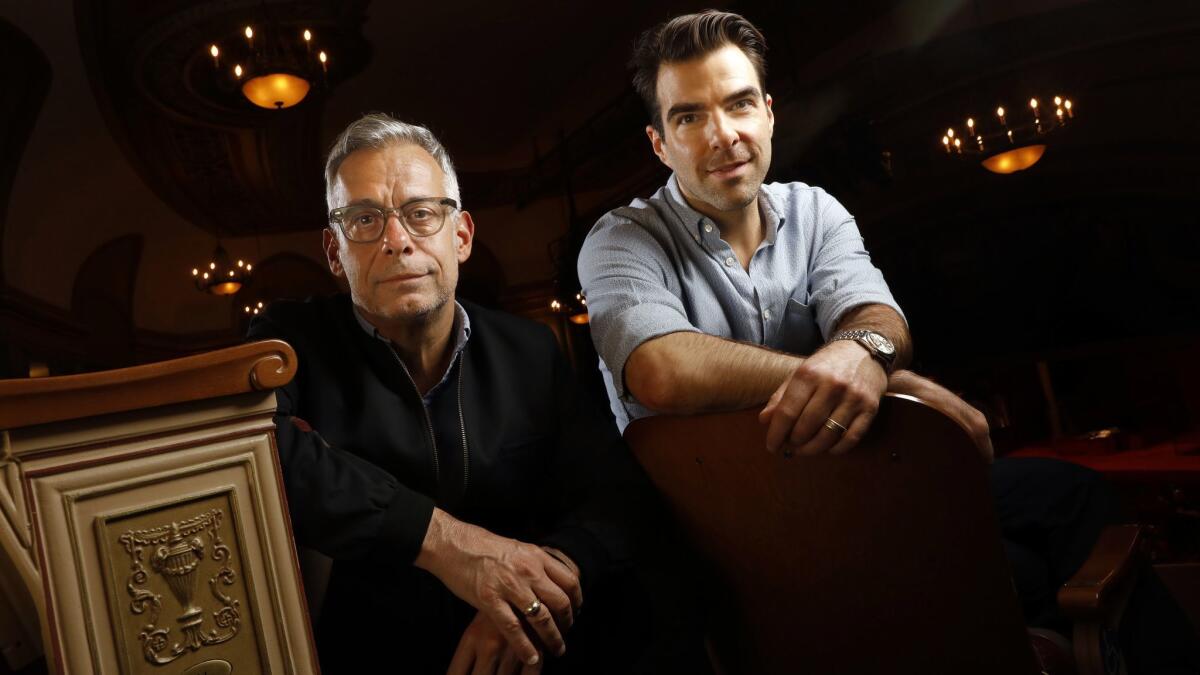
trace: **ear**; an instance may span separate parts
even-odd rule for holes
[[[464,263],[470,256],[472,249],[473,239],[475,228],[472,217],[468,211],[460,211],[455,224],[456,257],[459,264]]]
[[[647,125],[645,129],[652,146],[653,151],[663,164],[667,166],[673,170],[667,159],[663,149],[664,141],[661,135],[653,125]]]
[[[346,274],[339,257],[340,245],[337,235],[333,232],[331,228],[325,228],[322,232],[322,245],[326,255],[327,263],[332,274],[339,279],[346,279]]]
[[[768,93],[764,97],[771,135],[773,136],[774,125],[773,102],[772,98]]]

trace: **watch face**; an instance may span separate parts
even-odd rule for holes
[[[893,343],[885,337],[877,333],[869,332],[867,338],[877,350],[884,354],[892,355],[895,350]]]

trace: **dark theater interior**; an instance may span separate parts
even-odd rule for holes
[[[0,674],[67,673],[551,673],[1011,673],[1065,675],[1200,673],[1200,56],[1200,4],[1193,0],[572,1],[222,0],[54,0],[0,5]],[[676,180],[647,140],[648,110],[632,81],[631,51],[642,32],[678,16],[710,9],[739,14],[762,31],[773,122],[765,183],[817,185],[846,208],[909,326],[913,355],[904,365],[986,420],[994,462],[980,461],[965,422],[921,395],[892,388],[859,448],[844,453],[762,453],[761,396],[749,412],[709,406],[614,425],[609,396],[636,396],[632,356],[606,384],[600,330],[610,304],[586,277],[586,238],[603,216]],[[449,223],[469,213],[476,229],[452,297],[469,302],[465,344],[444,353],[441,384],[395,395],[425,413],[434,472],[419,481],[357,449],[325,488],[310,488],[300,463],[344,451],[340,434],[304,405],[330,400],[349,430],[385,406],[369,394],[316,394],[312,333],[291,340],[272,303],[348,294],[348,276],[331,274],[326,241],[364,248],[330,220],[325,173],[330,148],[350,123],[376,111],[430,129],[452,157],[461,194]],[[628,562],[591,538],[491,527],[572,573],[593,612],[583,612],[565,587],[564,657],[537,624],[554,609],[546,594],[497,604],[542,660],[530,666],[512,634],[496,633],[501,666],[465,668],[458,636],[495,616],[423,558],[434,534],[359,552],[349,543],[361,516],[379,536],[450,513],[480,530],[531,504],[523,478],[494,507],[481,500],[490,465],[467,454],[488,446],[564,504],[579,496],[553,476],[577,455],[546,456],[549,427],[565,445],[618,448],[628,467],[564,467],[637,514]],[[1083,467],[1112,503],[1068,571],[1046,562],[1050,620],[1034,619],[1009,535],[996,472],[1016,462],[1069,467],[1063,478],[1019,476],[1020,491],[1052,495]],[[457,627],[445,648],[387,617],[443,611]],[[384,558],[414,574],[360,607],[344,598],[363,598]],[[402,373],[411,365],[354,294],[344,313],[390,346]],[[472,412],[472,366],[487,353],[497,396]],[[334,616],[363,616],[353,649],[333,647]],[[414,497],[408,512],[355,481],[360,474]],[[435,392],[458,390],[447,452]],[[1032,537],[1053,552],[1074,536],[1059,522]],[[369,514],[312,505],[360,491]],[[519,405],[550,371],[556,388],[546,404]],[[386,348],[356,332],[345,354]],[[462,493],[440,493],[448,471],[462,471]],[[848,431],[824,411],[828,433]],[[511,322],[513,340],[489,337]]]

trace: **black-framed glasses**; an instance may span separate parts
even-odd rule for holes
[[[453,198],[426,198],[413,200],[395,208],[382,208],[370,205],[358,204],[333,209],[329,213],[329,224],[339,227],[348,240],[358,243],[372,243],[382,237],[388,219],[393,213],[397,216],[405,230],[414,237],[427,237],[438,233],[444,225],[450,211],[459,209],[458,204]]]

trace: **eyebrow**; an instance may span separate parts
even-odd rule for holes
[[[672,106],[667,112],[666,119],[669,120],[675,116],[681,114],[696,112],[703,109],[703,105],[698,103],[684,102]],[[748,86],[731,94],[723,99],[722,104],[728,104],[748,97],[761,98],[761,94],[756,86]]]
[[[346,206],[356,206],[360,205],[383,209],[388,207],[383,206],[378,202],[370,198],[361,198],[347,203]],[[436,201],[443,198],[429,196],[420,196],[409,199],[395,208],[402,208],[419,201]]]

